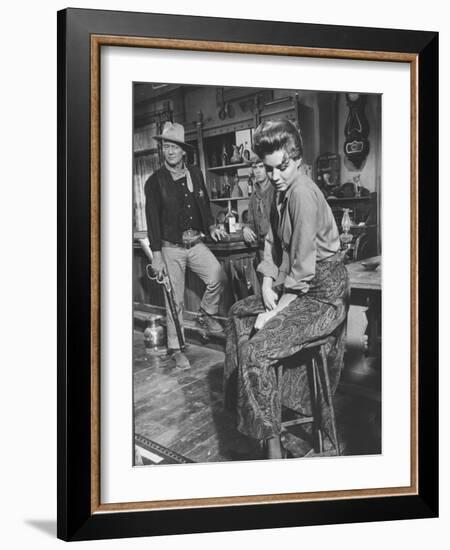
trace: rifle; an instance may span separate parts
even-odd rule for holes
[[[186,346],[183,334],[181,328],[177,311],[177,308],[174,296],[173,287],[170,279],[168,275],[160,274],[159,276],[154,273],[151,263],[146,265],[146,273],[149,279],[154,280],[159,284],[163,286],[167,300],[174,323],[179,344],[181,352],[185,350]],[[150,262],[153,260],[153,255],[149,245],[148,239],[140,239],[139,242]]]

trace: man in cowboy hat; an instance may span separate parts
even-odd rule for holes
[[[184,142],[184,128],[181,124],[166,122],[161,135],[154,137],[162,142],[164,165],[150,176],[145,185],[147,229],[153,256],[152,267],[156,274],[168,273],[173,287],[180,325],[183,331],[183,305],[185,285],[185,270],[188,266],[205,283],[206,288],[202,298],[197,322],[209,332],[221,332],[223,327],[212,317],[217,314],[220,297],[225,279],[225,275],[218,261],[203,242],[204,234],[209,234],[214,241],[220,240],[225,235],[214,223],[210,208],[209,200],[201,170],[194,166],[187,166],[184,159],[185,152],[190,146]],[[190,369],[189,361],[180,348],[174,323],[170,309],[166,300],[168,349],[178,369]]]

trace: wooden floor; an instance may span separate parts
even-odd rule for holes
[[[144,347],[142,331],[136,330],[134,334],[134,394],[135,432],[195,462],[213,462],[239,460],[254,460],[263,458],[257,443],[242,435],[235,429],[233,419],[223,408],[222,397],[223,352],[192,344],[188,347],[187,354],[192,366],[190,371],[180,372],[174,368],[173,361],[165,356],[157,357],[147,354]],[[343,454],[376,454],[381,452],[381,406],[378,389],[379,377],[373,376],[375,369],[366,368],[367,372],[352,363],[351,348],[347,354],[347,359],[340,386],[335,398],[335,403],[340,440]],[[313,455],[308,431],[298,431],[285,434],[283,441],[296,457]],[[326,441],[326,452],[333,454],[332,446]]]

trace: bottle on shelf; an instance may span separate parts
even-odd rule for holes
[[[244,161],[249,161],[251,155],[250,150],[249,150],[247,141],[245,141],[244,145],[244,149],[242,155]]]
[[[358,174],[353,177],[354,191],[354,197],[356,198],[360,198],[361,196],[361,176],[362,175]]]
[[[223,144],[222,148],[222,152],[221,156],[222,166],[224,166],[228,164],[228,155],[225,144]]]
[[[225,217],[225,229],[229,234],[236,233],[237,229],[236,228],[237,214],[232,210],[230,202],[228,206],[228,211]]]
[[[254,188],[253,182],[253,178],[252,175],[250,175],[247,182],[247,188],[248,196],[251,196],[253,192]]]
[[[236,198],[242,197],[243,195],[242,191],[239,185],[239,176],[235,175],[233,179],[233,185],[231,193],[231,197]]]
[[[228,174],[225,174],[224,178],[223,193],[223,198],[230,198],[231,196],[231,187],[229,178]]]
[[[345,234],[348,234],[352,225],[350,215],[350,209],[348,208],[343,208],[343,214],[341,222],[341,226]]]
[[[352,222],[350,216],[350,208],[343,208],[343,214],[341,222],[341,226],[343,231],[340,235],[340,240],[342,244],[342,249],[346,257],[350,254],[351,248],[351,244],[353,239],[353,235],[351,234],[350,230],[352,226]]]

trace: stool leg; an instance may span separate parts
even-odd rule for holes
[[[317,361],[314,353],[311,358],[312,378],[312,382],[313,390],[311,398],[311,404],[313,420],[313,430],[316,434],[318,445],[318,452],[321,453],[323,452],[323,443],[322,426],[321,409],[319,401],[319,387],[318,372]]]
[[[340,454],[340,448],[338,436],[337,431],[335,413],[334,409],[333,398],[331,390],[331,386],[329,376],[327,358],[325,345],[320,346],[320,353],[326,389],[326,395],[329,407],[330,414],[331,426],[336,450],[338,457]]]
[[[283,419],[282,415],[283,407],[282,393],[283,383],[283,366],[280,362],[276,368],[276,374],[277,384],[278,394],[280,402],[280,420],[281,428],[283,431]]]
[[[282,387],[283,373],[283,366],[281,363],[277,365],[277,376],[276,374],[277,380],[277,384],[278,390],[280,393],[281,396]]]

